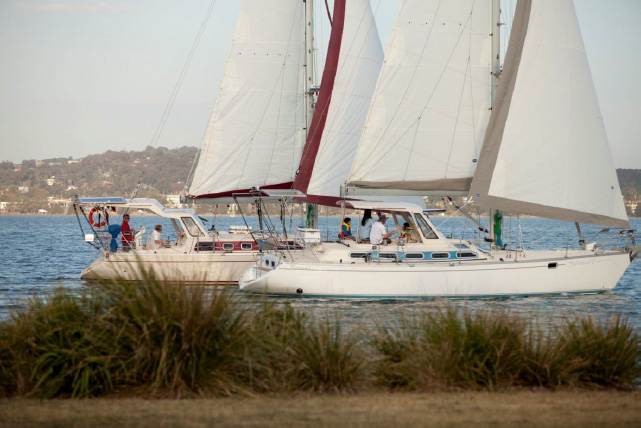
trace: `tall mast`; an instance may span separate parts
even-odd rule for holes
[[[305,75],[306,112],[306,119],[305,123],[306,129],[306,134],[308,133],[313,115],[314,107],[314,94],[312,90],[313,84],[314,61],[313,54],[313,33],[314,29],[313,24],[313,0],[302,0],[305,4],[305,46],[306,52]]]
[[[491,91],[491,105],[493,106],[497,94],[499,83],[501,70],[500,65],[500,29],[501,25],[500,20],[500,0],[492,0],[492,59],[491,72],[492,76]],[[502,246],[502,239],[501,235],[502,229],[502,214],[498,211],[490,210],[489,217],[490,229],[490,233],[497,248]]]
[[[500,0],[492,0],[492,60],[491,71],[492,75],[491,96],[491,101],[493,105],[498,89],[501,71],[500,66],[500,28],[502,24],[500,22]]]
[[[314,110],[313,71],[314,73],[313,42],[313,34],[314,30],[313,21],[313,0],[303,0],[306,6],[305,13],[305,38],[306,60],[305,72],[306,98],[306,134],[309,132]],[[307,203],[307,210],[306,227],[318,229],[318,205]]]

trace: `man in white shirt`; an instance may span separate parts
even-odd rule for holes
[[[391,233],[386,233],[385,222],[387,218],[384,214],[381,214],[378,219],[378,221],[373,224],[371,228],[370,241],[373,244],[383,244],[384,240],[390,237],[396,233],[395,231],[389,232]]]
[[[154,230],[148,239],[146,245],[146,250],[154,250],[158,249],[169,242],[162,239],[161,238],[162,225],[156,225]]]

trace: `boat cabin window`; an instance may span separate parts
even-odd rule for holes
[[[197,252],[198,251],[213,251],[214,249],[214,243],[212,242],[198,242],[195,248]]]
[[[395,253],[379,253],[378,257],[379,259],[379,261],[397,261],[397,254]]]
[[[363,259],[367,258],[368,253],[366,252],[349,252],[351,253],[349,255],[351,259]]]
[[[474,252],[458,252],[457,255],[458,258],[478,258],[478,254]]]
[[[431,254],[431,258],[434,259],[447,259],[450,257],[449,253],[445,252],[434,252]]]
[[[424,254],[422,253],[407,253],[406,252],[405,257],[407,260],[419,260],[424,258]]]
[[[181,218],[189,234],[194,237],[203,236],[205,236],[204,235],[198,227],[193,218],[187,217],[183,217]]]
[[[427,239],[438,239],[438,237],[426,221],[421,215],[417,213],[415,216],[417,223],[419,226],[422,232],[423,236]]]
[[[234,247],[234,244],[232,243],[223,243],[222,246],[223,250],[226,251],[233,251]]]
[[[244,250],[252,250],[252,244],[250,243],[241,243],[241,249]]]

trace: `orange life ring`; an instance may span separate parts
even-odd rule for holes
[[[89,221],[92,226],[97,227],[101,227],[105,226],[109,217],[109,215],[107,211],[103,209],[98,207],[94,207],[90,212],[89,217]],[[94,221],[93,217],[94,213],[98,213],[104,215],[104,219],[100,222],[98,222]],[[100,215],[98,218],[100,219]]]

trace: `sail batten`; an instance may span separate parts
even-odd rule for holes
[[[572,0],[520,0],[517,5],[512,33],[497,96],[470,193],[478,206],[569,221],[599,224],[617,227],[630,227],[610,151]]]

